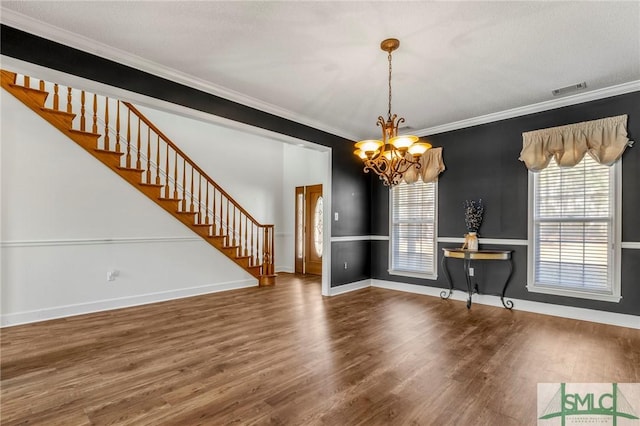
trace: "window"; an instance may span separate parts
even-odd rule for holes
[[[529,282],[528,291],[608,301],[620,301],[619,279],[620,235],[620,189],[621,161],[610,167],[599,164],[586,154],[583,160],[574,167],[560,168],[553,159],[548,167],[537,173],[530,172],[530,213]]]
[[[389,273],[393,275],[399,275],[423,278],[436,279],[437,244],[436,240],[437,182],[424,183],[419,179],[416,183],[408,184],[403,182],[393,187],[390,192],[391,199],[390,268]]]

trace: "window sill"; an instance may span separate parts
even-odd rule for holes
[[[564,289],[553,287],[531,285],[527,285],[527,291],[534,293],[540,293],[553,295],[570,297],[609,302],[619,303],[621,299],[621,295],[611,294],[606,294],[586,292],[581,291]]]
[[[418,273],[414,272],[395,270],[389,270],[387,271],[389,275],[409,277],[412,278],[426,279],[431,280],[437,280],[437,273],[431,274]]]

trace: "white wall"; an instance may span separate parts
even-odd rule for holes
[[[279,257],[276,261],[281,271],[293,272],[295,267],[294,257],[295,237],[295,187],[300,186],[305,186],[319,184],[323,184],[323,195],[330,191],[328,179],[328,170],[327,166],[330,162],[330,152],[321,152],[307,148],[291,145],[285,145],[283,154],[284,162],[284,171],[282,188],[283,198],[283,225],[278,233]],[[329,205],[325,204],[326,210]]]
[[[256,284],[256,280],[193,233],[12,96],[3,91],[1,109],[2,130],[1,135],[2,244],[1,261],[1,321],[6,325],[124,306]],[[282,227],[283,144],[269,139],[145,108],[144,112],[175,142],[259,220]],[[121,273],[112,283],[106,280],[107,271],[116,269]]]

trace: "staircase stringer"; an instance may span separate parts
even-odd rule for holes
[[[258,279],[260,285],[275,284],[274,261],[274,226],[260,224],[221,188],[172,142],[131,104],[53,84],[53,98],[46,89],[52,84],[39,79],[39,89],[30,88],[30,77],[22,76],[22,85],[17,83],[17,74],[2,69],[1,73],[2,87],[116,173],[238,265]],[[104,102],[104,111],[99,111],[98,102]],[[65,104],[66,110],[60,110],[60,103]],[[77,97],[81,97],[81,104],[78,108]],[[73,110],[80,111],[80,117]],[[121,121],[121,114],[127,118]],[[156,143],[152,142],[152,132]]]

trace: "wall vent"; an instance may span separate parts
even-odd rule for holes
[[[583,82],[576,84],[557,89],[553,90],[552,91],[553,96],[560,96],[579,91],[580,90],[584,89],[587,87],[586,82]]]

